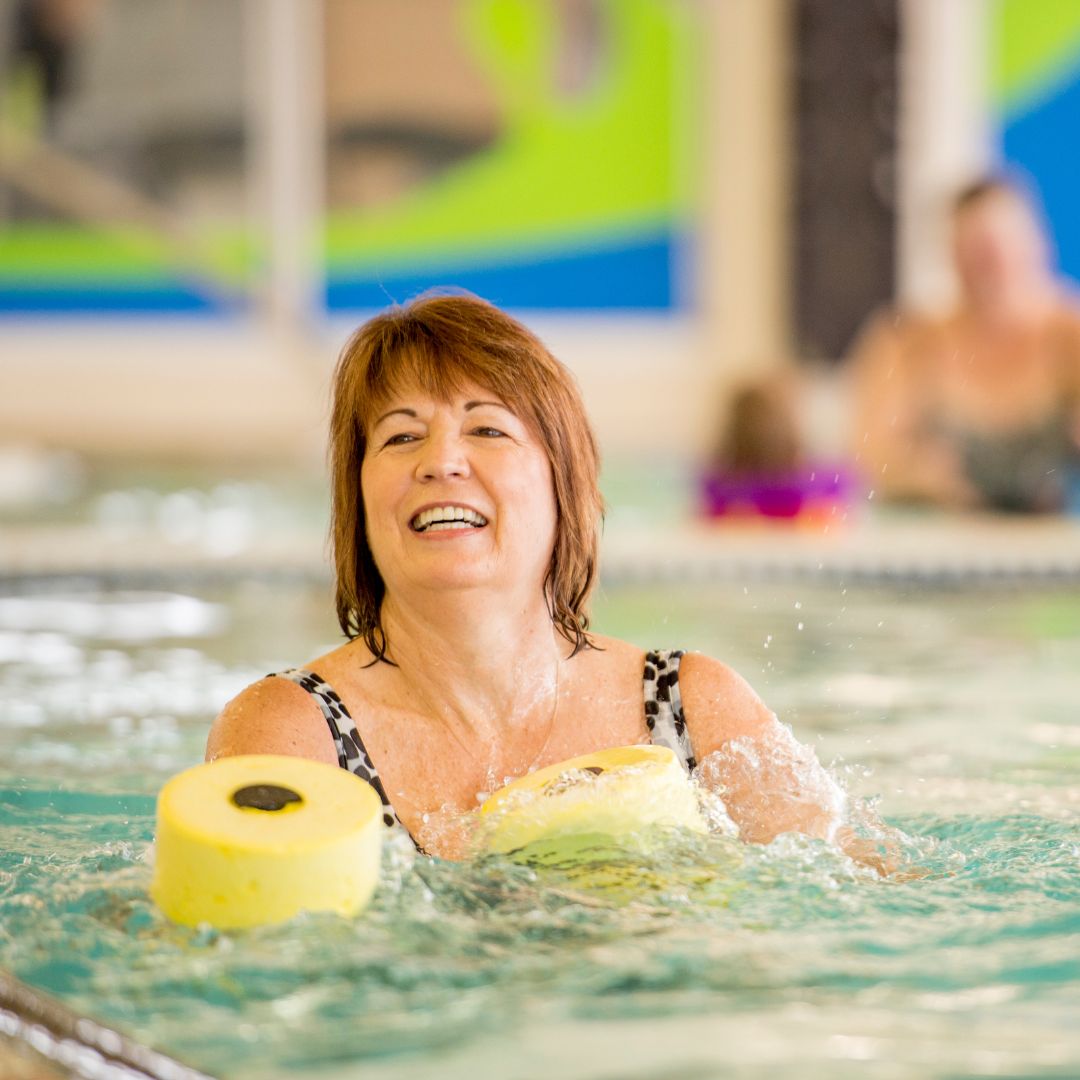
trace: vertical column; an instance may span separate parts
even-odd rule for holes
[[[724,0],[702,6],[707,25],[704,177],[702,254],[700,296],[711,363],[723,365],[725,377],[744,375],[749,368],[775,362],[788,355],[791,345],[787,267],[789,140],[789,0]]]
[[[845,355],[868,313],[892,302],[895,294],[897,105],[900,42],[898,0],[824,4],[817,0],[792,0],[793,16],[793,225],[791,234],[794,335],[800,355],[832,361]]]
[[[324,143],[322,41],[323,0],[246,0],[245,16],[249,54],[249,127],[252,147],[251,172],[260,241],[266,249],[262,311],[274,331],[304,332],[316,315],[322,286],[322,259],[319,240],[323,211]]]
[[[899,222],[897,244],[898,299],[904,305],[935,308],[948,302],[955,286],[947,252],[946,215],[950,194],[988,168],[993,159],[987,90],[988,24],[991,5],[985,0],[903,0],[901,7],[903,49],[901,79]]]

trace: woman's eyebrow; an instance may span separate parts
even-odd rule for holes
[[[389,418],[395,415],[402,415],[412,418],[418,418],[418,413],[414,409],[407,407],[398,407],[388,411],[380,416],[372,425],[372,430]],[[490,406],[509,411],[508,407],[501,402],[492,400],[474,400],[466,403],[463,407],[464,411],[470,411],[481,406]]]
[[[417,419],[417,412],[410,408],[400,407],[391,410],[379,417],[371,427],[374,428],[393,415],[403,415]]]

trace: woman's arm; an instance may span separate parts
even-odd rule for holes
[[[744,679],[722,663],[701,654],[690,653],[681,660],[679,681],[689,731],[703,782],[721,792],[725,806],[744,839],[765,844],[783,832],[795,831],[832,841],[841,824],[845,802],[844,793],[824,769],[812,749],[797,742],[790,730],[770,712]]]
[[[798,742],[786,725],[782,725],[743,679],[720,661],[692,652],[681,660],[679,682],[690,737],[699,762],[698,777],[721,796],[727,811],[745,841],[767,843],[784,832],[797,832],[837,844],[849,857],[886,875],[899,863],[894,842],[890,842],[884,825],[881,841],[859,837],[846,822],[847,795],[823,767],[813,749]]]
[[[205,756],[207,761],[243,754],[275,754],[300,757],[337,765],[338,759],[334,742],[326,722],[317,705],[307,692],[289,679],[268,677],[249,686],[227,704],[213,723],[208,737]]]

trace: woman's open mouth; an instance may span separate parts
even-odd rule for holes
[[[418,513],[410,522],[410,526],[414,531],[422,532],[469,528],[481,528],[488,523],[486,518],[477,511],[461,506],[431,507]]]

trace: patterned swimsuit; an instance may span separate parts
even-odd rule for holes
[[[686,726],[678,680],[679,665],[684,650],[661,650],[646,653],[643,681],[646,723],[653,743],[670,748],[687,771],[693,773],[696,763]],[[328,725],[337,750],[339,766],[352,772],[371,785],[381,799],[385,826],[404,830],[420,851],[419,846],[398,817],[347,708],[328,682],[310,670],[295,668],[275,674],[298,684],[314,698]]]

